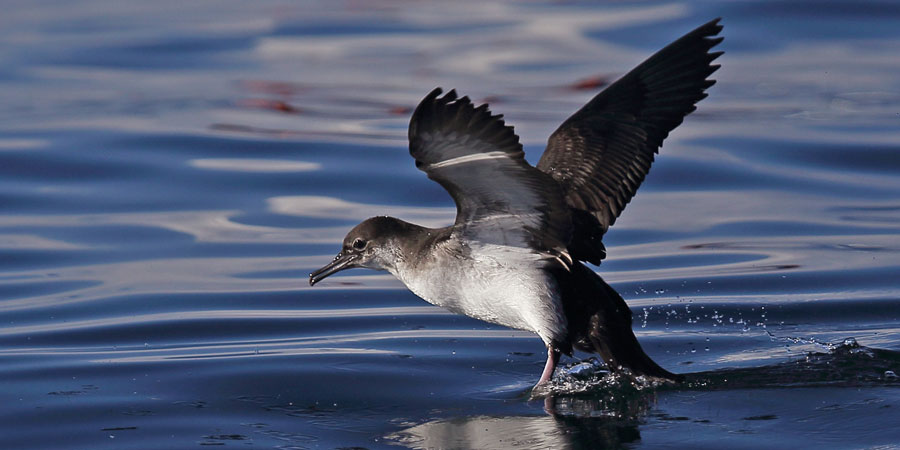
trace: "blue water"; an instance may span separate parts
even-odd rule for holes
[[[894,2],[510,2],[141,2],[5,1],[0,21],[0,404],[0,448],[187,448],[208,445],[245,448],[599,448],[758,448],[764,446],[839,448],[900,447],[900,299],[900,26],[900,8]],[[537,337],[447,313],[416,298],[389,275],[358,270],[308,288],[305,274],[331,260],[348,228],[369,216],[387,214],[434,227],[452,222],[455,209],[447,193],[414,168],[404,140],[411,107],[435,86],[454,88],[504,115],[522,137],[530,161],[537,161],[549,132],[607,83],[686,31],[719,15],[723,18],[726,53],[709,98],[669,137],[646,182],[606,238],[609,257],[597,270],[625,297],[635,313],[635,330],[646,351],[665,368],[689,375],[686,386],[642,390],[611,380],[582,354],[565,361],[552,395],[532,398],[529,391],[543,367],[544,349]]]

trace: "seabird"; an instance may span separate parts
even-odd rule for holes
[[[584,262],[599,265],[607,254],[601,239],[634,195],[667,135],[692,111],[715,81],[706,78],[720,67],[711,63],[723,53],[709,51],[724,38],[716,37],[722,28],[717,19],[701,26],[668,45],[594,97],[551,134],[546,148],[536,167],[527,162],[517,134],[497,115],[492,115],[485,103],[476,108],[468,98],[436,88],[419,103],[412,116],[408,132],[410,153],[421,170],[447,190],[458,208],[455,224],[442,228],[427,228],[390,217],[373,217],[357,225],[343,238],[342,249],[332,262],[310,274],[310,286],[339,271],[354,268],[385,270],[397,277],[415,294],[434,305],[487,322],[537,333],[549,351],[538,386],[550,380],[562,352],[571,356],[573,349],[600,354],[611,370],[676,381],[681,377],[662,368],[644,353],[632,330],[632,314],[624,299]]]

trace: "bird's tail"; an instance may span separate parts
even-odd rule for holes
[[[603,301],[605,305],[589,319],[589,339],[594,348],[614,371],[620,368],[628,369],[633,375],[641,375],[677,381],[682,381],[684,377],[670,372],[661,367],[646,354],[639,343],[632,329],[631,312],[624,300],[616,291],[598,276],[597,281],[604,286],[605,293]]]
[[[600,354],[612,370],[627,369],[633,374],[653,377],[676,381],[682,381],[683,377],[665,370],[652,360],[643,350],[632,330],[632,313],[624,299],[595,272],[582,264],[578,263],[573,266],[571,272],[559,273],[560,287],[563,291],[564,305],[572,344],[580,350]]]

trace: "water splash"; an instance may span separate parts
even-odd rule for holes
[[[811,338],[782,338],[819,345],[826,351],[810,352],[800,359],[778,364],[750,368],[724,369],[685,374],[685,381],[677,384],[666,380],[633,375],[626,370],[613,372],[601,361],[595,358],[574,362],[560,367],[552,380],[545,385],[536,387],[531,393],[531,400],[543,400],[545,412],[555,416],[604,417],[627,420],[635,420],[647,415],[659,392],[702,390],[729,390],[770,388],[900,386],[900,378],[896,374],[900,367],[900,352],[862,346],[852,337],[833,343],[822,342]]]
[[[608,366],[599,359],[592,357],[582,361],[577,361],[560,367],[553,378],[547,384],[534,387],[531,393],[531,400],[543,400],[545,412],[558,417],[602,417],[619,420],[632,420],[645,415],[651,407],[655,388],[672,382],[667,380],[644,376],[634,376],[629,370],[610,371]]]
[[[900,352],[861,346],[853,337],[834,343],[823,342],[810,338],[779,338],[801,343],[819,345],[826,351],[820,352],[809,352],[803,358],[778,364],[752,368],[727,369],[688,374],[686,382],[679,388],[698,389],[718,389],[775,388],[833,386],[853,387],[874,386],[891,386],[900,385],[900,380],[894,375],[900,367]]]

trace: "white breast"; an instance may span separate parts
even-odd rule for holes
[[[541,267],[545,265],[542,256],[526,249],[494,245],[485,245],[470,249],[469,258],[457,258],[448,253],[435,252],[429,262],[417,264],[415,268],[400,266],[394,273],[411,291],[428,302],[451,311],[489,322],[513,328],[536,332],[548,345],[551,340],[565,341],[567,324],[554,281]]]

